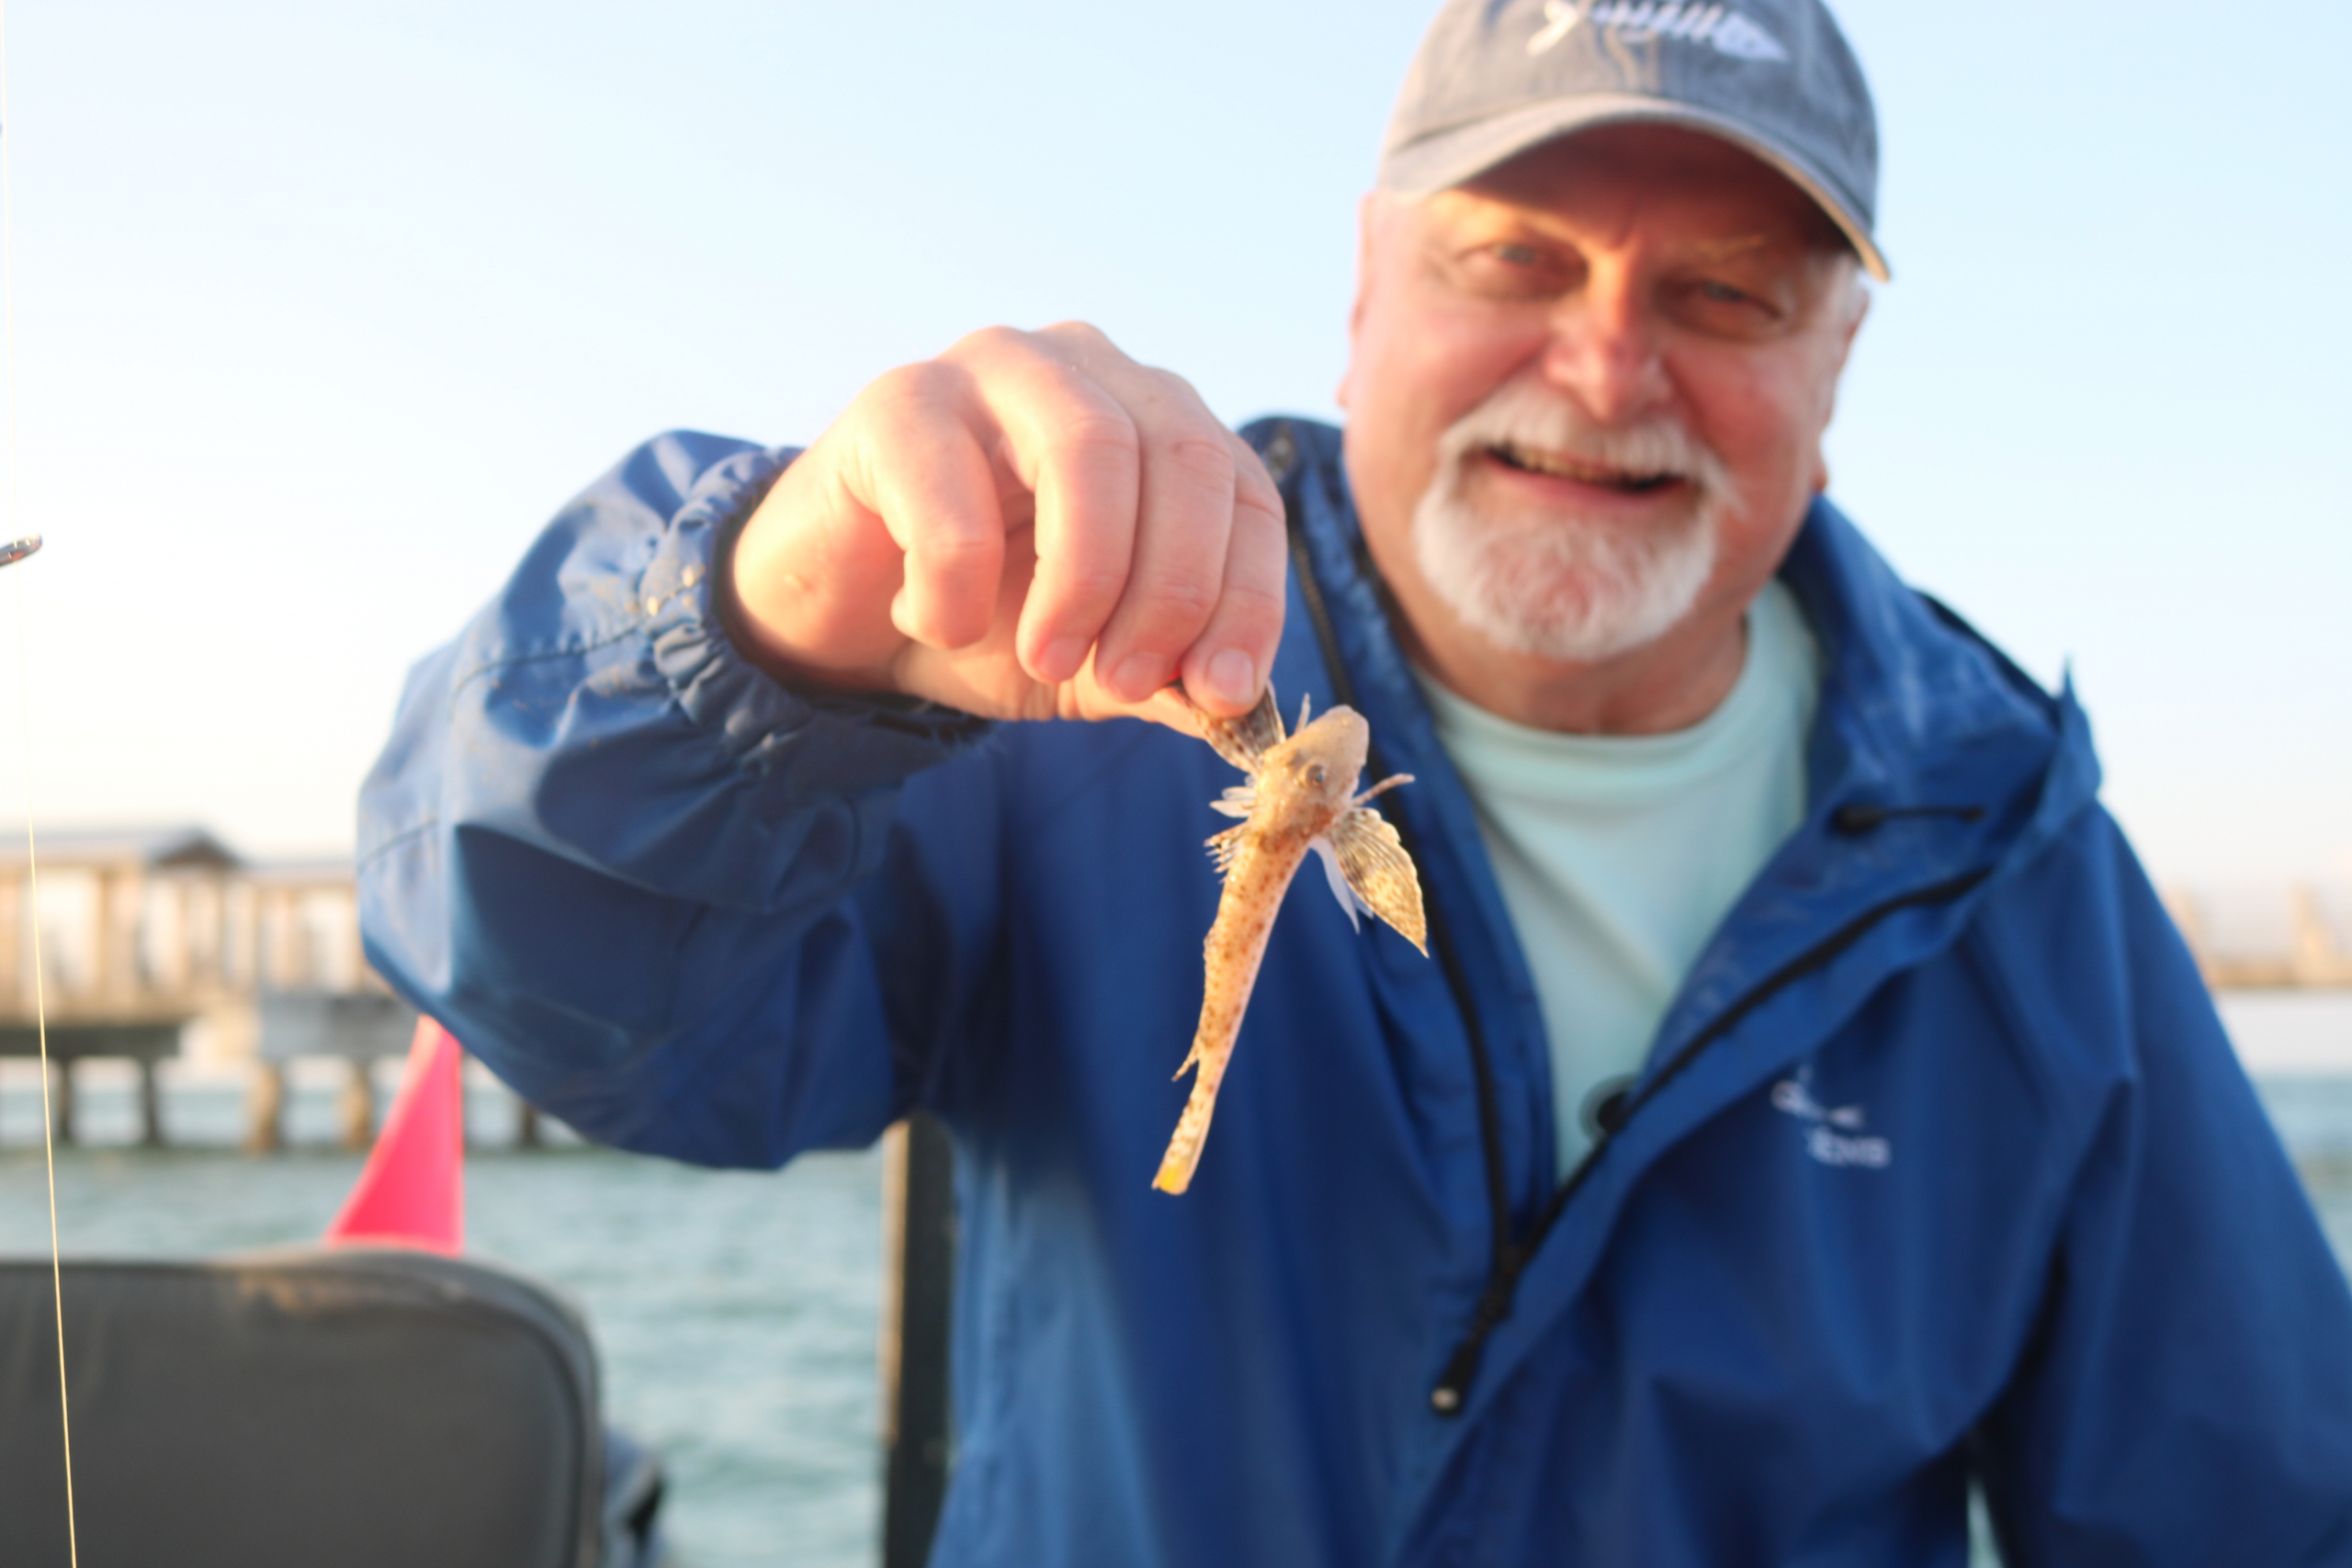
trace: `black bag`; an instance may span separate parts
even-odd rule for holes
[[[605,1441],[593,1345],[579,1314],[546,1289],[499,1267],[402,1249],[301,1247],[198,1261],[70,1261],[62,1276],[78,1552],[83,1568],[651,1568],[659,1469],[634,1445]],[[65,1489],[58,1402],[57,1335],[48,1260],[0,1260],[0,1564],[30,1568],[67,1562]]]

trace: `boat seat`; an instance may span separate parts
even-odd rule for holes
[[[62,1272],[75,1519],[82,1568],[654,1568],[659,1471],[634,1445],[608,1444],[601,1424],[595,1351],[580,1314],[548,1289],[497,1266],[405,1248],[290,1248],[195,1261],[70,1261]],[[67,1563],[64,1466],[59,1418],[56,1325],[48,1259],[0,1259],[0,1562],[26,1565]]]

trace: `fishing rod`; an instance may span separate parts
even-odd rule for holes
[[[45,998],[39,912],[39,886],[32,787],[28,653],[22,578],[18,575],[17,592],[20,706],[27,725],[23,741],[28,899],[30,908],[31,963],[35,1003],[54,1309],[69,1558],[69,1568],[78,1568],[78,1545],[73,1495],[72,1453],[54,1156],[55,1120],[51,1100],[51,1063],[47,1048]],[[0,546],[0,569],[14,565],[39,552],[44,543],[40,535],[29,535]],[[10,399],[9,425],[9,491],[13,502],[15,488],[13,332],[8,340]],[[0,190],[5,190],[5,162],[0,160]],[[0,196],[0,214],[5,214],[5,196]],[[0,232],[5,232],[5,216],[0,216]]]

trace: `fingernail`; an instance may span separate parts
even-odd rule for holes
[[[1238,705],[1248,704],[1255,694],[1256,673],[1253,661],[1239,649],[1227,649],[1216,653],[1209,661],[1204,671],[1210,694],[1229,705]]]
[[[1086,643],[1082,637],[1071,637],[1052,643],[1040,652],[1038,674],[1041,679],[1053,682],[1064,681],[1074,675],[1081,665],[1086,650]]]
[[[1127,656],[1114,671],[1111,684],[1114,694],[1126,702],[1142,702],[1167,682],[1168,669],[1165,661],[1156,655],[1138,652]]]

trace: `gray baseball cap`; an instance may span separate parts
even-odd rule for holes
[[[1416,54],[1391,118],[1377,174],[1380,189],[1415,197],[1455,186],[1543,142],[1600,124],[1647,121],[1684,126],[1728,140],[1770,164],[1812,197],[1845,234],[1873,277],[1887,279],[1889,268],[1872,236],[1879,158],[1874,107],[1858,62],[1828,10],[1813,0],[1447,0]]]

